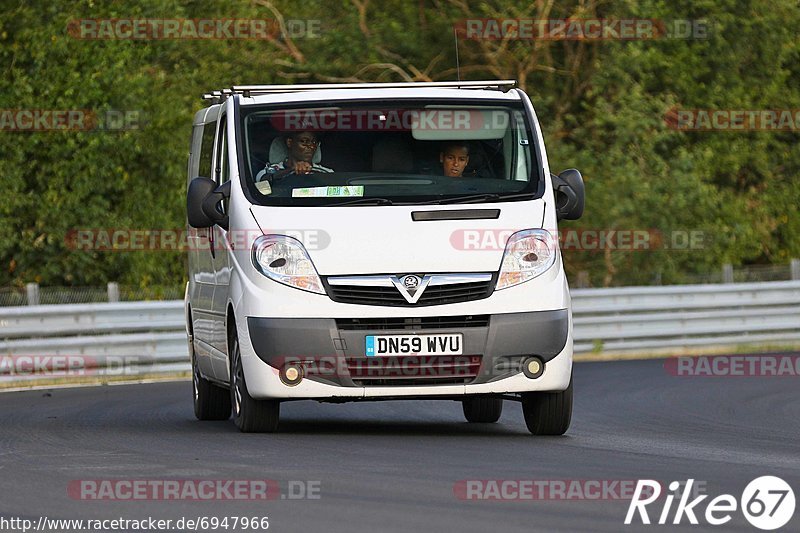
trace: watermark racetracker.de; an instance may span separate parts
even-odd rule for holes
[[[659,250],[690,251],[703,250],[707,245],[707,234],[701,230],[687,229],[663,231],[656,229],[626,229],[568,228],[570,229],[548,230],[553,240],[557,239],[562,251],[646,251]],[[451,232],[450,243],[454,249],[464,251],[503,251],[510,237],[520,229],[502,228],[493,229],[465,228]]]
[[[91,501],[225,501],[231,500],[250,501],[279,500],[321,500],[321,480],[290,480],[282,481],[271,479],[153,479],[129,478],[127,479],[78,479],[69,481],[67,485],[67,496],[72,500]]]
[[[705,20],[675,19],[623,18],[616,19],[586,18],[537,19],[533,18],[471,18],[457,21],[454,26],[457,35],[468,40],[526,40],[549,41],[595,41],[618,40],[626,41],[637,40],[672,39],[707,39],[709,35],[709,22]]]
[[[795,132],[800,131],[800,109],[683,109],[675,107],[667,111],[664,116],[664,121],[669,128],[680,131],[712,132],[719,131],[731,132],[754,131],[788,131]]]
[[[87,109],[0,109],[0,132],[38,132],[89,131],[117,132],[143,129],[146,122],[146,114],[141,110],[113,110],[98,111]]]
[[[800,356],[793,354],[742,354],[737,355],[693,356],[672,357],[665,360],[664,365],[665,372],[671,376],[682,377],[800,377]]]
[[[322,19],[249,19],[227,18],[193,19],[169,18],[124,18],[90,19],[72,19],[67,26],[67,33],[75,39],[86,40],[208,40],[224,39],[245,40],[267,40],[281,38],[319,38],[322,33]]]
[[[160,251],[175,252],[208,251],[211,247],[214,230],[189,228],[185,229],[167,228],[159,229],[121,228],[84,228],[69,230],[65,237],[65,245],[69,250],[107,252]],[[232,230],[225,232],[224,240],[216,239],[213,244],[217,249],[224,248],[231,251],[251,249],[255,241],[266,233],[289,236],[303,242],[305,248],[310,251],[326,249],[330,244],[332,238],[326,230],[315,228],[269,228],[268,231],[254,230]]]
[[[154,364],[154,359],[137,356],[128,356],[108,355],[98,356],[74,354],[20,354],[16,355],[0,355],[0,380],[34,377],[73,377],[102,375],[106,376],[121,375],[132,375],[137,373],[136,367]]]

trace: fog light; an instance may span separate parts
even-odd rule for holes
[[[289,386],[293,386],[298,384],[303,378],[303,370],[302,366],[288,365],[283,367],[280,373],[280,378],[283,383]]]
[[[544,363],[537,357],[529,357],[523,361],[522,370],[526,377],[533,379],[539,378],[543,374],[544,370]]]

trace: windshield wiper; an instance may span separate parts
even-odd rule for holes
[[[472,203],[479,203],[497,200],[515,199],[528,197],[532,197],[536,193],[530,192],[526,193],[514,193],[508,194],[490,193],[476,194],[436,200],[420,203],[423,204],[449,204]]]
[[[492,193],[485,193],[438,199],[430,201],[402,203],[397,205],[406,205],[455,204],[478,203],[501,200],[506,200],[526,198],[534,196],[536,192],[528,192],[526,193],[512,193],[508,194]],[[333,202],[326,204],[322,206],[374,205],[393,205],[394,201],[384,198],[359,198],[342,202]]]
[[[323,206],[335,206],[358,205],[392,205],[393,202],[391,200],[384,198],[360,198],[356,199],[342,202],[334,202],[326,204],[323,204]]]

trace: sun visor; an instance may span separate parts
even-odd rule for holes
[[[413,139],[427,141],[479,140],[502,139],[506,134],[510,121],[509,111],[505,109],[443,108],[428,108],[416,111],[416,116],[411,125]]]

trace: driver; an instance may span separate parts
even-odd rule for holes
[[[256,181],[280,179],[290,175],[317,173],[333,173],[333,169],[313,163],[313,157],[320,143],[314,131],[301,131],[292,134],[286,138],[286,144],[289,155],[285,160],[269,165],[256,175]]]

